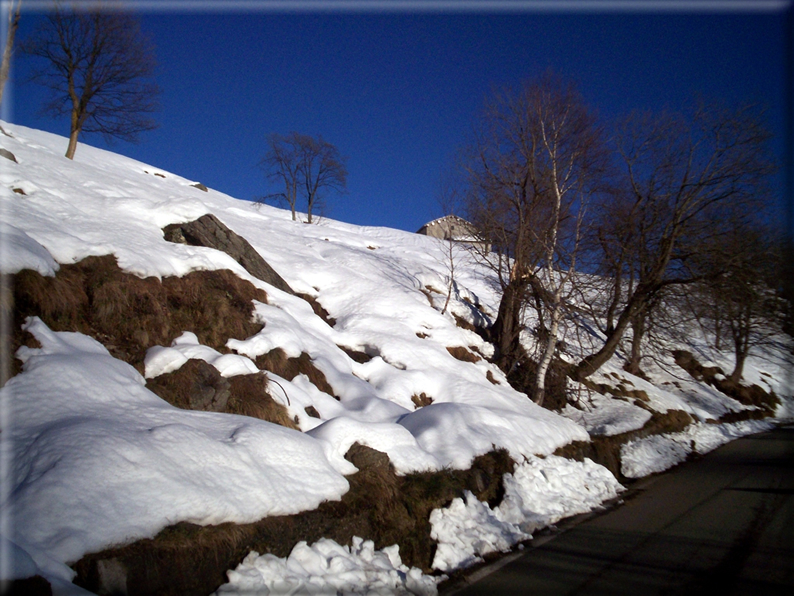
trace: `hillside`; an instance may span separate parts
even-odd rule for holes
[[[714,352],[694,328],[685,344],[670,338],[670,350],[640,378],[624,372],[618,356],[592,378],[591,387],[568,385],[571,404],[556,412],[536,406],[487,360],[494,350],[477,332],[494,318],[499,300],[487,271],[470,260],[458,264],[449,308],[444,315],[448,271],[444,246],[432,238],[389,229],[353,226],[327,219],[314,226],[293,222],[288,212],[240,200],[139,162],[82,144],[73,162],[62,157],[64,138],[2,122],[0,196],[2,203],[2,271],[12,286],[2,302],[12,323],[3,341],[14,351],[2,392],[2,579],[44,576],[58,593],[87,593],[69,582],[109,591],[120,581],[131,595],[155,589],[140,578],[142,568],[167,586],[203,553],[216,567],[194,575],[213,591],[253,545],[271,558],[250,555],[219,593],[238,593],[265,585],[367,587],[408,593],[434,593],[438,577],[526,539],[537,529],[617,496],[621,481],[659,471],[738,436],[768,428],[770,415],[784,419],[792,414],[788,342],[751,357],[745,367],[746,404],[716,390],[715,370],[690,374],[674,362],[673,349],[690,351],[702,366],[730,369],[731,355]],[[238,248],[248,244],[278,275],[252,275],[251,259],[195,244],[186,226],[209,214],[224,227],[212,229]],[[334,570],[333,559],[348,572],[347,585]],[[194,549],[175,554],[188,541]]]

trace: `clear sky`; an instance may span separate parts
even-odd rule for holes
[[[326,215],[350,223],[393,227],[413,231],[442,213],[437,198],[440,180],[470,132],[486,97],[496,88],[517,84],[548,69],[577,81],[586,100],[607,120],[636,109],[680,109],[699,97],[729,103],[758,102],[768,106],[768,125],[777,136],[775,149],[784,158],[792,106],[785,89],[791,86],[790,68],[791,4],[785,1],[691,2],[522,2],[388,2],[368,2],[128,2],[141,16],[143,30],[154,42],[159,63],[157,82],[162,89],[159,129],[143,135],[139,144],[115,143],[111,149],[245,200],[271,192],[258,163],[266,151],[265,138],[270,132],[320,135],[348,157],[348,194],[330,199]],[[39,115],[45,92],[31,83],[21,84],[32,59],[18,55],[12,75],[11,111],[4,105],[4,119],[68,136],[68,119],[54,120]],[[18,38],[25,38],[41,16],[29,10],[23,13]],[[101,136],[80,139],[104,148]]]

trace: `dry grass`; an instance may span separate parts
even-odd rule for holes
[[[287,380],[291,380],[299,374],[304,374],[320,390],[339,400],[323,373],[315,367],[309,355],[303,352],[298,358],[288,358],[282,349],[277,348],[263,355],[257,356],[255,361],[258,368],[269,371]]]
[[[411,399],[415,406],[418,408],[427,406],[433,403],[433,398],[428,396],[423,392],[419,394],[414,394]]]
[[[76,264],[62,266],[55,277],[45,277],[27,269],[11,277],[12,293],[13,328],[17,334],[26,317],[36,315],[55,331],[78,331],[92,336],[102,342],[113,355],[143,370],[142,362],[147,349],[155,345],[168,345],[185,330],[194,332],[202,343],[222,352],[229,352],[224,345],[229,338],[244,339],[258,332],[263,327],[252,320],[253,300],[267,302],[266,293],[228,271],[196,271],[181,277],[166,277],[161,281],[152,277],[144,279],[122,272],[113,255],[89,257]],[[11,344],[20,345],[17,337]]]
[[[287,408],[273,399],[268,392],[268,378],[263,372],[254,374],[234,376],[228,379],[231,386],[231,392],[226,409],[226,413],[238,414],[257,418],[296,430],[300,430],[295,420],[290,417]]]
[[[652,411],[652,416],[641,429],[610,436],[593,435],[589,442],[575,441],[556,450],[553,454],[581,461],[586,457],[605,467],[623,483],[627,480],[621,473],[620,451],[623,444],[652,435],[679,432],[691,424],[693,420],[688,413],[678,410],[669,410],[664,413]]]
[[[320,303],[312,295],[301,293],[297,293],[296,295],[308,302],[315,314],[318,316],[331,327],[335,327],[336,321]]]
[[[461,346],[457,346],[453,347],[446,347],[447,351],[454,357],[459,360],[464,362],[475,363],[481,360],[481,357],[474,354],[466,348]]]
[[[358,363],[363,364],[368,362],[372,360],[373,356],[367,353],[344,346],[339,345],[338,347],[343,351],[354,361]]]

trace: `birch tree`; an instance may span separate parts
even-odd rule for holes
[[[509,375],[516,367],[526,363],[526,355],[520,343],[524,312],[528,304],[533,304],[538,312],[537,336],[540,348],[532,390],[532,400],[541,405],[544,399],[546,374],[554,356],[576,267],[588,201],[597,188],[605,166],[604,146],[596,119],[572,84],[550,74],[527,83],[517,92],[505,91],[488,103],[478,135],[467,153],[466,170],[468,191],[465,199],[467,216],[483,234],[483,240],[494,248],[492,253],[481,255],[494,271],[502,290],[498,315],[490,332],[497,351],[497,364]]]

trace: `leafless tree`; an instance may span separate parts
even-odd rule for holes
[[[96,3],[64,6],[63,2],[54,2],[53,10],[47,15],[33,35],[21,47],[26,54],[43,59],[44,63],[32,78],[52,90],[52,98],[45,110],[55,116],[70,115],[70,134],[66,157],[73,159],[80,133],[101,133],[107,140],[118,139],[135,142],[139,133],[155,128],[157,124],[148,116],[157,109],[158,86],[151,81],[155,67],[154,52],[141,32],[138,20],[115,5]]]
[[[765,147],[769,137],[755,110],[745,107],[732,111],[711,107],[698,109],[691,118],[675,115],[636,115],[627,120],[617,135],[617,146],[624,173],[624,194],[621,201],[600,204],[603,222],[612,222],[602,229],[603,258],[613,267],[615,285],[608,302],[606,340],[602,347],[583,359],[571,371],[575,378],[585,378],[597,370],[613,355],[630,325],[634,326],[636,347],[642,338],[644,319],[655,305],[660,304],[659,295],[672,285],[688,285],[720,273],[712,267],[703,268],[704,263],[715,263],[712,257],[718,245],[713,240],[729,232],[741,219],[756,211],[766,195],[767,179],[773,168]]]
[[[347,179],[347,170],[344,159],[336,147],[319,137],[317,138],[293,132],[286,136],[273,134],[268,137],[268,151],[261,163],[269,178],[282,184],[284,190],[264,197],[281,199],[291,207],[293,220],[296,219],[296,204],[299,195],[305,199],[307,208],[307,223],[312,223],[314,210],[321,205],[329,192],[342,192],[346,189]]]
[[[717,275],[705,279],[696,289],[693,302],[700,307],[699,319],[715,335],[715,341],[720,341],[724,337],[731,341],[734,357],[734,367],[730,375],[731,380],[738,383],[742,377],[745,361],[753,348],[773,342],[782,336],[787,306],[777,279],[782,257],[780,249],[782,245],[769,225],[760,222],[756,227],[740,226],[715,240],[721,249],[716,255],[715,261],[706,265],[718,271]]]
[[[5,86],[9,76],[12,56],[14,47],[14,41],[20,17],[21,7],[21,0],[10,0],[8,3],[8,17],[6,41],[3,52],[2,61],[0,64],[0,104],[2,101]]]
[[[467,218],[478,228],[493,251],[482,256],[495,272],[502,291],[498,315],[491,330],[499,366],[508,374],[526,358],[519,340],[525,307],[531,303],[537,308],[539,319],[537,332],[541,347],[531,396],[536,403],[543,403],[546,373],[554,354],[571,284],[574,278],[587,204],[601,177],[604,155],[601,133],[595,118],[573,85],[550,73],[525,84],[518,92],[504,91],[487,105],[480,130],[466,157],[467,192],[464,199]]]
[[[265,196],[264,199],[277,199],[290,207],[293,222],[296,220],[296,208],[298,192],[300,185],[300,168],[299,151],[303,138],[309,138],[294,132],[285,137],[274,132],[267,137],[268,150],[264,158],[260,161],[260,165],[265,171],[268,179],[283,186],[283,190]]]

